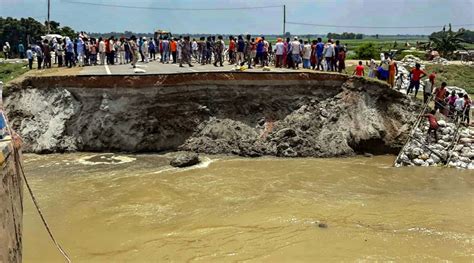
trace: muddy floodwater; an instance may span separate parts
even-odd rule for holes
[[[58,155],[25,155],[25,166],[27,175],[54,233],[72,257],[74,262],[185,262],[189,261],[210,262],[248,261],[253,262],[386,262],[472,262],[474,258],[474,176],[471,171],[437,168],[392,168],[393,156],[347,158],[343,159],[276,159],[272,158],[250,159],[208,156],[203,164],[191,169],[176,170],[167,165],[168,159],[162,155],[121,155],[82,153]],[[24,262],[63,262],[44,229],[25,189],[24,231],[23,236]]]

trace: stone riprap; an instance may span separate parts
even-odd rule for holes
[[[435,140],[433,134],[428,135],[427,131],[429,126],[427,121],[423,122],[421,126],[416,128],[412,138],[403,151],[397,161],[396,166],[443,166],[446,164],[451,167],[470,169],[474,169],[474,130],[469,128],[463,127],[460,128],[457,137],[456,130],[456,124],[439,120],[438,141]]]

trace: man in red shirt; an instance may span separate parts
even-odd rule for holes
[[[441,87],[435,89],[434,93],[435,95],[435,103],[434,108],[435,112],[439,109],[442,114],[447,115],[446,106],[446,102],[445,100],[447,91],[445,87],[447,86],[447,83],[446,82],[442,82]]]
[[[430,132],[433,132],[435,137],[436,141],[438,141],[437,130],[439,126],[437,120],[435,116],[436,112],[436,110],[432,110],[431,113],[423,115],[428,118],[429,123],[428,136],[430,135]]]
[[[354,74],[360,77],[363,77],[364,75],[364,67],[362,61],[359,61],[359,64],[355,69],[353,73],[354,76]]]
[[[416,97],[420,86],[420,79],[426,76],[427,75],[425,71],[421,70],[421,65],[418,63],[416,63],[415,68],[410,73],[410,78],[411,78],[409,86],[407,90],[407,95],[412,92],[413,88],[415,88],[415,93],[414,97]]]
[[[235,63],[235,50],[236,48],[235,41],[233,36],[231,36],[230,35],[229,40],[230,38],[228,51],[229,57],[229,64],[231,65]]]

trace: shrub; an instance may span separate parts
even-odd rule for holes
[[[358,47],[357,47],[355,51],[357,59],[373,59],[371,58],[377,59],[380,57],[380,53],[379,48],[374,45],[374,44],[370,42],[368,43],[364,43]]]

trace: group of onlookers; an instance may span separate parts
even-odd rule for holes
[[[116,38],[112,36],[108,38],[93,38],[81,33],[75,40],[67,37],[61,39],[57,38],[47,39],[28,46],[26,52],[22,52],[29,60],[31,69],[35,57],[38,64],[38,69],[51,67],[51,60],[54,56],[54,63],[61,67],[65,66],[70,67],[76,66],[126,64],[130,63],[135,66],[139,59],[145,63],[158,59],[162,63],[175,63],[192,65],[192,61],[202,64],[214,64],[214,66],[223,66],[224,60],[239,67],[247,64],[249,69],[260,65],[264,67],[273,64],[277,67],[284,67],[298,69],[302,63],[302,68],[332,71],[345,71],[346,48],[337,41],[329,39],[327,43],[323,43],[321,38],[312,41],[295,38],[291,42],[289,37],[284,42],[280,37],[273,48],[272,43],[266,40],[264,36],[254,38],[249,35],[230,36],[226,45],[222,36],[214,36],[202,37],[198,40],[185,37],[174,38],[167,36],[157,38],[137,38],[133,36],[129,38]],[[9,51],[8,42],[3,48],[6,55]]]

